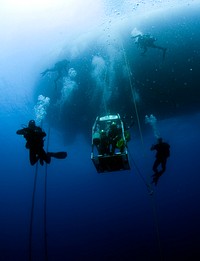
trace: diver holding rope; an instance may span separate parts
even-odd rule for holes
[[[26,148],[29,149],[29,156],[30,164],[33,165],[38,162],[39,159],[41,165],[43,165],[45,161],[48,165],[51,161],[51,157],[53,157],[59,159],[65,159],[67,156],[67,152],[55,152],[57,153],[51,152],[45,152],[44,148],[44,138],[46,134],[40,127],[36,126],[35,122],[34,120],[30,120],[27,127],[17,130],[16,134],[21,135],[23,135],[26,140]]]

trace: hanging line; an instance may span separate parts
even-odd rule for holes
[[[123,42],[121,42],[121,44],[123,52],[125,62],[128,74],[129,83],[131,88],[132,98],[133,96],[134,107],[136,115],[138,125],[140,136],[141,141],[143,149],[144,155],[145,156],[144,139],[143,140],[142,130],[141,126],[140,119],[139,115],[136,101],[135,88],[133,84],[132,85],[131,74],[132,74],[130,68],[130,67],[126,54],[123,44]],[[150,190],[152,190],[150,182],[148,185]]]
[[[155,198],[154,196],[150,197],[152,198],[152,202],[151,200],[153,212],[154,222],[156,229],[156,236],[158,244],[160,259],[162,261],[164,261],[164,258],[163,257],[161,244],[160,235],[158,221],[157,213],[156,208]]]
[[[29,261],[32,261],[32,242],[33,226],[34,211],[35,203],[35,194],[37,181],[38,171],[38,161],[36,164],[34,179],[34,183],[32,196],[31,213],[30,221],[29,236]]]
[[[44,189],[44,243],[45,257],[45,261],[48,261],[48,249],[47,232],[47,181],[48,165],[46,162],[45,167],[45,172]],[[47,144],[46,151],[48,154],[49,142],[50,132],[50,128],[49,126],[47,138]]]
[[[152,201],[151,200],[152,205],[153,213],[154,222],[156,230],[156,236],[158,244],[159,252],[160,256],[160,260],[163,261],[164,259],[163,257],[161,244],[159,228],[158,221],[157,213],[156,208],[156,206],[154,194],[154,190],[153,190],[151,185],[146,181],[141,172],[139,168],[133,158],[129,150],[129,154],[131,158],[131,159],[136,170],[136,172],[146,186],[148,191],[148,193],[151,197]]]
[[[128,60],[126,54],[124,47],[122,42],[121,41],[122,51],[123,49],[123,54],[125,62],[128,75],[129,83],[131,88],[131,92],[133,100],[134,106],[135,111],[138,125],[140,136],[141,142],[144,149],[144,144],[142,132],[140,120],[137,106],[136,99],[135,89],[132,83],[131,76],[132,73],[131,72]]]
[[[103,104],[104,110],[106,114],[107,116],[108,114],[107,105],[105,97],[106,86],[106,82],[107,74],[108,70],[106,66],[105,74],[104,79],[103,83],[104,81],[103,95]]]
[[[129,81],[134,104],[135,111],[137,119],[137,121],[139,129],[140,136],[144,152],[144,143],[143,138],[140,121],[137,107],[135,95],[135,90],[133,84],[132,85],[131,75],[130,64],[129,66],[128,60],[126,56],[126,53],[124,48],[123,43],[121,43],[124,57],[128,74]],[[156,228],[156,233],[158,244],[160,256],[160,260],[163,261],[163,258],[161,246],[159,228],[158,223],[158,219],[156,211],[156,207],[155,203],[152,199],[153,211],[154,221]],[[149,193],[152,197],[150,198],[155,198],[153,196],[153,190],[151,184],[146,181],[141,173],[141,172],[131,155],[134,166],[138,174],[143,181],[146,186]]]
[[[154,191],[153,190],[151,186],[146,180],[142,174],[140,170],[132,156],[132,153],[131,155],[129,148],[128,151],[134,166],[136,170],[136,174],[138,174],[138,175],[141,179],[145,185],[147,189],[150,196],[152,196]]]
[[[46,223],[47,217],[46,213],[47,203],[47,198],[46,200],[47,196],[47,162],[45,165],[45,173],[44,188],[44,243],[45,257],[45,261],[48,261],[48,252],[47,237],[47,232]]]

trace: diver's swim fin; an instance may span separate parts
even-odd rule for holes
[[[59,159],[65,159],[67,156],[67,152],[55,152],[57,153],[52,152],[48,152],[48,154],[51,158],[52,157]]]

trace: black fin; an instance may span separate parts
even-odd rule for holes
[[[67,152],[58,152],[54,153],[52,152],[48,152],[48,154],[51,158],[52,157],[59,159],[65,159],[67,156]]]

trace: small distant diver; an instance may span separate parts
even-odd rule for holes
[[[162,138],[158,138],[157,142],[158,143],[151,146],[151,151],[156,150],[156,159],[153,165],[153,167],[154,175],[152,175],[153,179],[152,184],[153,182],[156,186],[161,175],[165,172],[166,168],[167,158],[170,157],[170,145],[167,143],[165,141],[164,143]],[[158,170],[159,165],[161,165],[161,170]]]
[[[41,165],[43,165],[45,161],[48,165],[51,161],[51,157],[53,157],[59,159],[64,159],[68,156],[66,152],[55,152],[57,153],[51,152],[45,152],[44,148],[44,138],[46,134],[40,127],[36,126],[35,122],[34,120],[30,120],[27,127],[17,130],[16,134],[21,135],[23,135],[26,140],[26,148],[29,149],[29,156],[30,164],[33,165],[39,160]]]
[[[167,48],[162,47],[155,44],[155,41],[158,40],[151,35],[149,34],[143,34],[145,35],[139,34],[135,36],[132,36],[132,38],[136,39],[135,42],[135,43],[138,47],[139,48],[143,50],[142,55],[144,55],[148,50],[148,48],[154,48],[159,49],[163,51],[163,61],[165,58]]]
[[[55,80],[54,81],[56,90],[57,88],[57,83],[59,79],[61,79],[68,74],[69,64],[70,63],[67,59],[63,59],[65,60],[60,61],[55,64],[53,68],[49,69],[47,69],[41,73],[42,77],[46,75],[47,73],[56,72],[57,74],[57,76]]]

